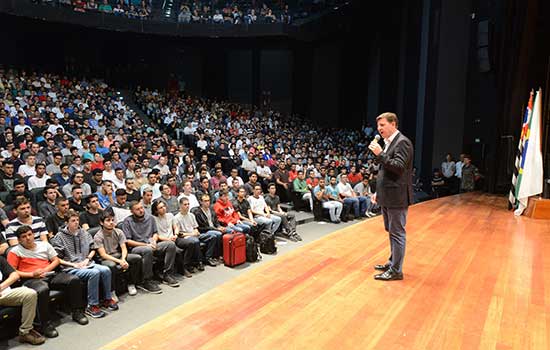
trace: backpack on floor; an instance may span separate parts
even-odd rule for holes
[[[274,254],[277,252],[277,248],[275,242],[274,234],[267,230],[264,230],[259,233],[259,240],[260,252],[266,254]]]
[[[246,237],[246,261],[249,262],[255,262],[259,260],[261,260],[262,256],[261,257],[259,245],[252,236],[247,234]]]

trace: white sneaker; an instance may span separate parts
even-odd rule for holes
[[[128,294],[131,296],[133,296],[137,294],[137,290],[135,286],[136,285],[130,284],[128,286]]]
[[[374,217],[375,215],[376,217],[376,214],[369,211],[367,213],[366,211],[366,216],[370,218]]]
[[[118,296],[117,296],[115,291],[111,291],[111,295],[113,300],[117,303],[119,302],[119,300]]]

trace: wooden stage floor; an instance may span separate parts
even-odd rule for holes
[[[302,350],[341,349],[550,349],[550,222],[514,216],[506,210],[506,198],[481,194],[468,194],[424,202],[409,208],[408,238],[403,281],[380,282],[373,279],[373,264],[386,262],[389,243],[380,217],[364,221],[333,233],[250,271],[177,308],[107,345],[103,349],[217,349],[297,349]]]

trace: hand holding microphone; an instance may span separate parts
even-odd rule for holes
[[[376,135],[374,139],[371,142],[367,148],[377,156],[383,151],[382,147],[380,146],[378,142],[380,139],[381,138],[380,135]]]

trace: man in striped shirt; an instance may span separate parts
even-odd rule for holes
[[[14,246],[19,243],[15,231],[21,226],[26,225],[31,227],[35,241],[40,241],[38,240],[47,241],[48,239],[48,232],[42,218],[31,215],[31,205],[29,200],[25,198],[21,198],[16,200],[14,207],[16,212],[17,217],[9,222],[6,228],[5,235],[10,246]]]

